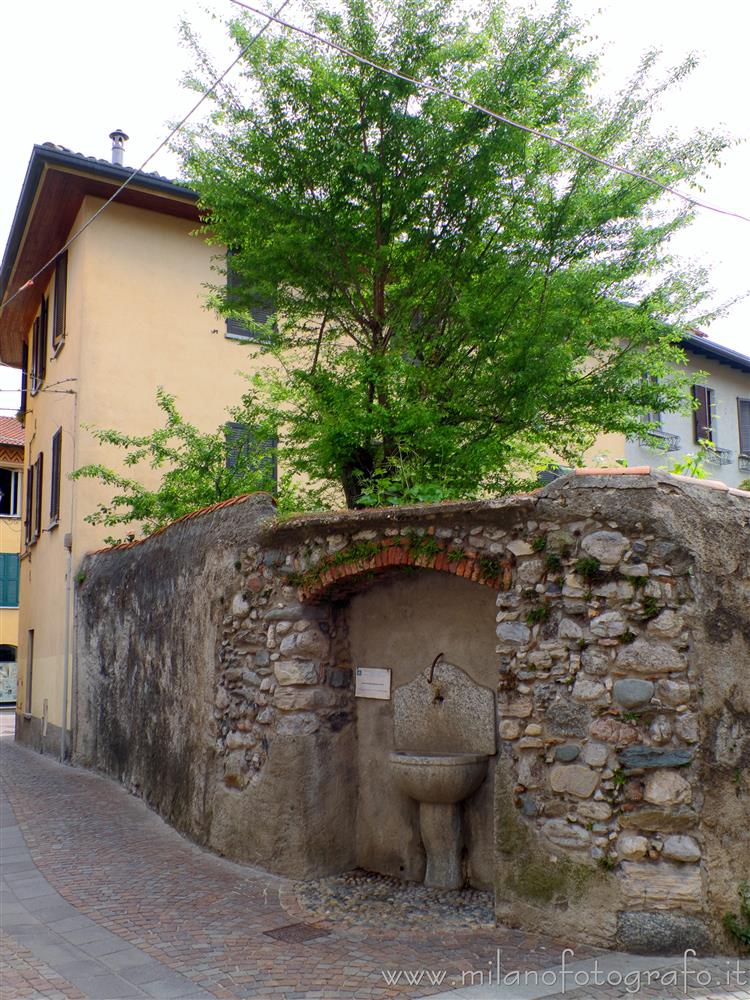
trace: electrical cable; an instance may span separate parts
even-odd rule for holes
[[[108,207],[134,179],[171,140],[184,126],[189,119],[215,90],[272,23],[273,15],[263,14],[269,19],[259,30],[224,71],[202,95],[196,103],[138,168],[133,168],[130,174],[107,200],[68,240],[53,256],[22,285],[0,305],[0,311],[11,303],[22,291],[33,286],[35,280],[49,268],[72,244]],[[285,0],[276,12],[276,16],[282,12],[291,0]]]
[[[701,201],[632,168],[624,167],[598,156],[567,140],[527,125],[491,110],[447,89],[413,77],[378,63],[316,33],[286,21],[275,15],[265,14],[260,10],[240,0],[230,0],[235,4],[255,14],[261,14],[280,25],[336,50],[360,63],[397,78],[459,102],[467,107],[487,115],[496,120],[558,145],[611,169],[648,183],[696,207],[749,222],[750,216],[717,207]]]

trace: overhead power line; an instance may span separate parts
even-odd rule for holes
[[[131,183],[184,126],[192,116],[224,80],[235,66],[245,55],[288,4],[291,0],[284,0],[274,15],[262,14],[269,19],[256,33],[230,64],[202,95],[181,120],[159,144],[140,166],[134,169],[109,198],[67,241],[57,252],[5,301],[0,304],[0,310],[6,307],[22,292],[33,285],[36,279],[48,269],[72,244],[109,206]]]
[[[723,209],[699,200],[634,169],[617,164],[590,152],[570,141],[527,125],[487,108],[441,86],[427,82],[381,64],[314,32],[281,19],[278,15],[271,15],[240,0],[230,0],[235,4],[253,13],[264,16],[282,26],[338,51],[362,64],[421,88],[459,102],[467,107],[489,116],[498,121],[558,145],[611,169],[648,183],[696,207],[749,222],[750,217],[737,212]]]

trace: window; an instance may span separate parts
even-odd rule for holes
[[[41,534],[42,497],[43,477],[43,456],[41,452],[32,466],[28,467],[26,481],[25,511],[24,522],[24,536],[26,545],[29,546],[35,543]]]
[[[52,439],[52,446],[50,486],[50,527],[59,524],[60,514],[61,474],[61,457],[62,429],[58,428]]]
[[[251,429],[244,424],[235,422],[228,422],[225,426],[225,437],[227,446],[226,467],[230,469],[236,469],[241,462],[244,470],[252,472],[256,469],[265,471],[274,485],[277,481],[277,471],[276,450],[278,442],[276,437],[260,442]],[[253,455],[257,456],[255,464],[252,459]]]
[[[32,541],[36,541],[41,536],[42,510],[43,467],[43,453],[39,453],[35,462],[34,485],[34,510],[33,533]]]
[[[7,608],[18,607],[19,577],[19,556],[15,553],[0,553],[0,607]]]
[[[715,444],[715,437],[713,409],[715,404],[715,391],[702,385],[693,385],[692,390],[693,397],[697,402],[697,407],[694,411],[694,438],[696,443],[702,440],[707,440]]]
[[[740,454],[746,458],[750,457],[750,399],[746,399],[738,398],[739,448]]]
[[[21,396],[20,413],[25,415],[27,407],[28,377],[29,371],[29,352],[28,343],[22,344],[22,363],[21,386]]]
[[[20,479],[21,475],[19,471],[5,468],[0,468],[0,517],[18,517],[20,509]]]
[[[55,352],[60,348],[65,339],[66,329],[67,283],[67,268],[68,256],[66,250],[57,260],[55,271],[52,342],[52,347]]]
[[[230,307],[236,307],[239,312],[247,309],[247,295],[242,294],[243,281],[231,264],[232,255],[231,251],[227,256],[227,301]],[[259,343],[267,342],[267,338],[262,331],[248,328],[241,320],[230,317],[226,319],[226,338]],[[249,310],[251,319],[258,324],[265,324],[273,317],[275,310],[272,302],[267,299],[258,298],[257,302],[251,302]]]
[[[44,297],[39,314],[34,321],[32,336],[30,379],[30,389],[32,396],[40,389],[46,375],[48,324],[48,298]]]

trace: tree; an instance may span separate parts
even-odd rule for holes
[[[211,301],[252,327],[251,309],[259,301],[274,301],[278,320],[262,348],[282,366],[257,384],[285,427],[285,456],[291,468],[316,480],[339,483],[350,507],[399,494],[460,497],[509,487],[518,468],[550,452],[573,461],[600,430],[643,434],[646,413],[683,407],[685,380],[673,368],[683,358],[676,344],[703,298],[706,276],[670,259],[669,238],[692,219],[690,211],[651,185],[378,70],[294,34],[267,34],[243,58],[246,93],[222,89],[210,121],[185,136],[180,149],[188,182],[200,193],[206,238],[232,249],[233,285],[218,281]],[[654,84],[655,53],[645,56],[627,89],[613,100],[593,100],[590,91],[598,60],[585,52],[584,30],[561,0],[549,15],[526,15],[497,0],[464,17],[465,5],[444,0],[344,0],[314,14],[314,30],[368,58],[436,86],[446,86],[476,102],[670,184],[693,188],[729,142],[724,136],[699,131],[687,141],[651,134],[651,116],[662,92],[680,81],[693,66],[691,59]],[[245,47],[257,25],[241,17],[228,24],[237,46]]]
[[[201,432],[180,415],[174,398],[159,387],[156,402],[165,417],[164,426],[147,435],[133,436],[111,429],[92,429],[93,436],[102,444],[116,446],[125,452],[124,464],[131,468],[146,463],[150,468],[163,470],[158,483],[150,490],[138,479],[120,474],[101,464],[89,464],[76,470],[71,477],[96,479],[116,491],[112,499],[84,518],[90,523],[111,526],[132,526],[125,538],[107,537],[107,545],[134,539],[137,528],[147,535],[189,512],[241,494],[263,490],[276,493],[275,437],[276,427],[265,419],[248,395],[231,413],[232,420],[212,433]],[[288,486],[283,499],[288,500]]]

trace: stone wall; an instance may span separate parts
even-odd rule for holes
[[[486,845],[466,867],[469,881],[494,883],[498,918],[528,928],[566,930],[590,941],[639,951],[722,945],[721,916],[736,904],[737,884],[750,876],[746,831],[750,815],[750,499],[738,492],[630,470],[622,475],[573,475],[533,495],[483,502],[301,517],[277,524],[267,499],[254,498],[179,523],[148,542],[90,557],[78,596],[78,655],[82,697],[79,758],[122,779],[190,835],[223,853],[293,875],[321,874],[361,864],[418,878],[420,844],[415,830],[405,844],[373,844],[371,815],[387,815],[384,830],[408,822],[409,810],[386,781],[364,790],[377,741],[390,733],[391,704],[375,705],[353,697],[353,666],[392,666],[398,684],[427,667],[441,625],[420,596],[426,576],[459,586],[472,626],[450,659],[496,689],[499,747],[490,778],[466,806],[470,838]],[[388,639],[411,613],[425,619],[405,655]],[[364,628],[363,600],[380,613]],[[494,595],[496,620],[480,611]]]

